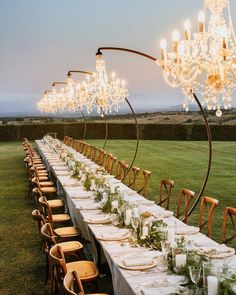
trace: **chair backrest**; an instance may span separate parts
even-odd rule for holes
[[[106,152],[102,149],[100,149],[99,152],[98,156],[97,163],[99,166],[103,166],[104,161],[106,154]]]
[[[45,223],[41,228],[41,235],[42,239],[45,243],[47,247],[48,250],[54,245],[56,244],[56,236],[54,234],[52,227],[50,223]]]
[[[105,163],[105,170],[110,174],[114,173],[113,172],[113,168],[115,163],[117,159],[117,158],[110,153],[107,156]]]
[[[236,239],[236,208],[230,207],[226,207],[224,214],[223,220],[222,235],[222,241],[223,243],[227,243],[231,242],[235,237]],[[230,222],[231,228],[227,230],[227,224],[229,220]],[[230,231],[230,235],[229,233]]]
[[[159,201],[158,205],[162,207],[164,203],[166,203],[165,208],[165,209],[169,210],[170,204],[171,193],[174,186],[174,181],[167,179],[162,179],[160,185],[160,194]]]
[[[123,181],[127,173],[128,169],[128,164],[123,161],[119,160],[117,163],[116,170],[116,178],[119,180]]]
[[[52,225],[53,224],[52,213],[51,209],[47,201],[47,198],[41,194],[40,198],[39,199],[39,203],[42,207],[42,212],[44,216],[45,219],[49,221],[48,222]]]
[[[34,209],[32,212],[32,217],[35,222],[36,222],[37,228],[39,233],[41,232],[41,228],[45,223],[46,222],[44,217],[40,212],[38,209]]]
[[[59,278],[64,278],[64,277],[67,272],[66,264],[64,254],[62,249],[58,244],[54,244],[56,245],[52,246],[49,252],[49,259],[51,264],[56,267],[57,271],[56,271],[58,279]]]
[[[138,193],[139,193],[145,197],[147,196],[148,190],[148,181],[151,175],[151,171],[146,170],[142,170],[140,173],[140,180]]]
[[[188,211],[190,207],[191,203],[194,198],[195,193],[192,191],[188,189],[184,188],[183,187],[180,191],[180,193],[178,201],[177,213],[176,217],[179,218],[182,216],[184,216],[183,222],[187,224],[188,222]]]
[[[63,283],[64,289],[66,294],[69,295],[83,295],[85,294],[84,291],[81,281],[77,272],[73,271],[74,272],[67,272],[67,273],[64,278]],[[75,291],[76,289],[76,293]]]
[[[136,182],[138,175],[140,172],[140,168],[133,166],[132,166],[130,171],[129,174],[129,181],[128,185],[131,189],[135,190],[136,188],[136,184],[137,186]]]
[[[200,230],[202,230],[206,224],[207,226],[207,236],[210,237],[211,237],[211,229],[213,214],[216,206],[218,206],[219,202],[218,200],[207,196],[205,196],[201,198],[200,206],[199,225]],[[207,212],[205,221],[203,217],[204,213],[204,208],[206,208]]]

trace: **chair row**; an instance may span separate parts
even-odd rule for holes
[[[114,174],[116,178],[124,182],[131,188],[139,193],[145,197],[147,197],[148,191],[148,182],[151,175],[151,172],[147,170],[144,170],[134,166],[129,169],[129,165],[125,161],[117,159],[113,154],[109,153],[102,149],[88,143],[84,141],[74,139],[65,135],[64,140],[64,144],[65,144],[73,148],[77,151],[82,154],[96,163],[100,166],[103,166],[106,171],[110,174]]]
[[[82,284],[92,284],[91,288],[95,291],[97,287],[97,280],[99,276],[99,271],[95,263],[86,259],[83,251],[84,247],[80,240],[81,232],[71,224],[71,219],[69,214],[65,213],[65,201],[57,196],[57,188],[53,181],[49,178],[49,174],[40,156],[30,143],[25,138],[23,145],[26,155],[25,162],[29,178],[29,191],[28,195],[32,197],[37,207],[32,213],[32,217],[36,222],[38,231],[41,238],[41,247],[46,259],[45,284],[50,283],[51,294],[84,294],[84,289]],[[71,290],[73,284],[68,285],[68,276],[65,280],[65,287],[63,283],[65,276],[72,272],[78,283],[80,288],[77,293]]]
[[[199,214],[199,227],[201,231],[207,226],[207,236],[211,238],[212,228],[213,216],[215,209],[219,204],[219,202],[217,199],[207,196],[203,196],[200,201]],[[226,207],[224,213],[223,217],[222,232],[222,243],[228,243],[232,241],[236,236],[236,225],[235,221],[236,215],[236,208],[230,207]],[[176,217],[183,220],[183,222],[188,223],[188,212],[192,204],[195,200],[195,193],[191,190],[184,188],[182,188],[179,193],[179,196],[177,202],[177,208]],[[171,198],[175,182],[172,180],[166,179],[162,179],[160,185],[160,189],[159,200],[158,204],[168,210],[169,210],[170,206]]]

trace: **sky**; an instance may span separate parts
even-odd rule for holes
[[[158,58],[160,57],[160,40],[164,37],[171,46],[171,36],[174,29],[178,29],[183,32],[183,24],[186,19],[190,19],[194,27],[196,27],[198,13],[203,6],[203,0],[81,0],[0,0],[0,35],[1,39],[0,54],[0,113],[9,112],[33,112],[37,110],[36,104],[45,90],[50,89],[52,81],[64,81],[68,70],[78,69],[91,71],[95,71],[95,54],[99,46],[112,46],[125,47],[144,52]],[[134,108],[138,110],[143,109],[155,110],[155,108],[182,104],[183,97],[181,91],[177,89],[172,89],[164,83],[161,69],[154,63],[144,58],[123,52],[103,51],[108,73],[115,71],[119,77],[126,80],[130,95],[130,100]],[[232,18],[236,20],[236,0],[231,0]]]

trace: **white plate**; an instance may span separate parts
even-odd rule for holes
[[[152,264],[137,266],[128,266],[124,265],[123,261],[124,260],[120,259],[117,264],[120,267],[127,270],[139,271],[146,270],[153,268],[157,265],[157,261],[155,260],[154,259]]]
[[[178,228],[177,226],[176,235],[190,235],[198,233],[200,229],[198,228],[200,227],[189,226],[185,226],[187,227],[180,227]]]
[[[95,236],[100,240],[105,241],[120,241],[128,238],[130,233],[128,230],[127,232],[122,235],[121,233],[119,237],[112,237],[112,232],[110,237],[103,237],[99,235]]]

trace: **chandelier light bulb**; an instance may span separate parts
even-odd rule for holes
[[[116,76],[116,73],[114,72],[112,72],[111,76],[112,80],[114,80]]]
[[[204,23],[205,21],[205,15],[203,10],[201,10],[198,15],[198,22],[200,23]]]
[[[189,19],[187,19],[184,24],[184,27],[186,31],[189,31],[191,28],[191,23]]]
[[[167,43],[165,39],[163,39],[160,41],[160,45],[161,49],[166,49],[167,47]]]
[[[176,30],[173,32],[172,39],[174,42],[178,42],[180,39],[180,35],[178,30]]]

